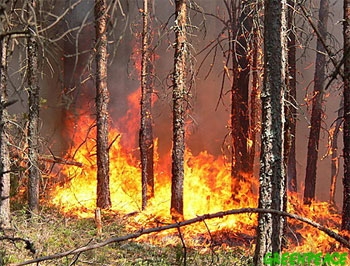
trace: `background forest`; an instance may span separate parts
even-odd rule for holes
[[[345,252],[350,245],[343,236],[350,227],[350,215],[343,201],[343,158],[342,147],[347,143],[344,132],[344,86],[346,78],[346,63],[344,49],[345,2],[326,0],[316,1],[238,0],[142,0],[73,0],[4,0],[0,5],[0,34],[1,54],[0,77],[0,154],[1,184],[0,225],[0,264],[24,265],[42,260],[45,265],[149,265],[207,265],[263,265],[263,257],[269,252],[293,251],[308,252]],[[297,219],[290,219],[289,213],[298,215]],[[305,217],[314,221],[309,223],[299,217]],[[265,210],[277,210],[273,215]]]

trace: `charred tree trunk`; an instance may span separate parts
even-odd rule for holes
[[[247,0],[241,2],[241,9],[239,20],[231,22],[232,26],[233,48],[231,51],[232,55],[231,54],[233,65],[233,73],[234,79],[231,91],[231,134],[233,138],[233,146],[231,169],[231,175],[233,179],[232,184],[232,196],[234,199],[240,188],[240,182],[245,180],[246,174],[252,174],[252,170],[249,166],[249,113],[248,109],[249,105],[249,89],[250,67],[250,53],[247,39],[249,34],[251,34],[252,24],[252,17],[249,11],[249,1]],[[233,15],[231,19],[235,19],[235,15]],[[236,10],[232,10],[233,12],[237,12]]]
[[[293,15],[295,11],[296,5],[295,1],[288,0],[288,27],[289,31],[288,40],[288,71],[287,84],[288,88],[287,101],[289,103],[286,108],[286,128],[285,132],[287,132],[286,140],[287,174],[287,190],[293,192],[297,192],[297,182],[296,159],[296,144],[295,140],[296,132],[296,119],[297,115],[296,90],[296,40],[293,25],[294,16]]]
[[[252,52],[252,86],[250,96],[250,119],[249,136],[249,140],[251,144],[249,146],[249,164],[248,169],[251,169],[252,173],[254,170],[254,166],[256,147],[256,135],[258,131],[258,124],[257,126],[259,103],[258,104],[259,81],[259,68],[261,64],[259,57],[260,50],[258,30],[254,29],[253,35],[252,46],[253,47]]]
[[[39,71],[38,67],[38,45],[36,37],[32,32],[33,28],[36,29],[37,25],[30,25],[31,29],[27,32],[30,36],[27,41],[27,71],[28,75],[27,79],[28,87],[28,159],[28,195],[29,209],[30,215],[39,213],[39,190],[40,176],[41,174],[38,166],[39,148],[39,121],[40,99],[39,79],[38,75]],[[31,10],[35,11],[38,3],[34,0],[28,2],[28,13],[35,17]]]
[[[6,109],[7,97],[7,67],[8,63],[7,58],[7,50],[9,38],[7,37],[0,37],[0,54],[1,58],[0,65],[0,127],[0,230],[9,227],[10,223],[10,172],[9,174],[10,166],[10,159],[8,147],[8,141],[6,133],[7,113]]]
[[[283,210],[284,205],[285,185],[284,154],[284,110],[285,84],[285,78],[287,58],[286,27],[286,0],[264,0],[265,11],[264,18],[264,79],[263,90],[261,94],[262,104],[262,119],[260,169],[259,208],[263,208],[279,210]],[[267,252],[280,252],[281,250],[284,220],[280,215],[259,214],[258,218],[257,241],[254,260],[256,265],[263,265],[263,258]]]
[[[344,164],[344,171],[343,184],[344,188],[343,197],[342,229],[350,231],[350,0],[344,0],[344,14],[343,27],[344,49],[344,91],[343,95],[344,99],[344,115],[343,136],[343,140],[344,146],[343,150]]]
[[[319,143],[320,130],[321,128],[322,113],[323,90],[325,78],[326,51],[321,41],[325,41],[327,36],[327,27],[329,7],[329,0],[321,0],[320,5],[319,14],[318,31],[320,35],[317,39],[317,51],[315,67],[314,84],[314,89],[312,97],[312,105],[311,124],[309,136],[306,171],[304,197],[304,204],[310,204],[315,198],[316,179]]]
[[[173,137],[172,160],[172,175],[171,198],[171,214],[174,220],[183,219],[183,194],[184,172],[185,135],[185,124],[186,102],[187,89],[186,86],[186,64],[188,53],[186,28],[187,18],[187,13],[186,0],[175,0],[176,7],[175,14],[175,24],[174,28],[175,32],[175,47],[174,62],[173,85]]]
[[[342,118],[344,115],[344,107],[343,109],[344,102],[344,98],[342,97],[340,104],[339,110],[338,111],[338,115],[334,128],[330,137],[331,139],[330,143],[331,147],[330,146],[331,152],[331,175],[330,194],[330,198],[329,203],[330,201],[331,206],[336,207],[335,196],[336,188],[336,184],[339,172],[339,166],[338,145],[338,136],[342,122]]]
[[[152,120],[152,95],[154,82],[153,81],[153,67],[152,63],[153,59],[152,52],[150,48],[151,40],[151,31],[150,27],[151,19],[149,11],[152,9],[152,2],[148,0],[144,0],[143,19],[142,46],[141,76],[141,122],[139,136],[139,141],[141,157],[142,177],[142,207],[143,211],[147,207],[148,200],[154,196],[154,171],[153,167],[154,163],[154,148]]]
[[[96,111],[97,119],[96,117],[97,129],[97,201],[96,203],[97,207],[105,209],[111,207],[110,191],[109,184],[109,163],[108,132],[109,114],[108,110],[109,96],[109,92],[107,86],[107,65],[108,61],[107,46],[107,36],[106,32],[107,28],[107,7],[106,0],[96,0],[94,10],[95,14],[96,40]]]

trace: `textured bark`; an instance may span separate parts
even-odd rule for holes
[[[283,138],[284,122],[284,105],[286,62],[286,20],[285,16],[286,10],[286,0],[265,0],[264,29],[264,79],[263,90],[261,94],[262,104],[262,119],[260,169],[259,208],[282,210],[284,206],[285,184],[284,158],[284,142]],[[280,252],[281,250],[284,219],[280,215],[258,214],[257,242],[254,259],[256,265],[263,265],[263,258],[267,252]]]
[[[259,54],[260,52],[258,30],[254,28],[254,32],[252,44],[253,49],[252,50],[252,85],[250,97],[250,118],[249,137],[251,144],[249,151],[249,164],[248,169],[254,169],[254,164],[256,148],[256,137],[258,130],[258,125],[257,125],[259,105],[258,97],[259,87],[259,74],[258,70],[261,63],[259,60]]]
[[[244,181],[246,174],[252,174],[253,169],[249,166],[249,145],[248,141],[249,133],[249,113],[248,109],[249,105],[249,89],[250,67],[250,57],[247,39],[252,29],[252,17],[249,13],[250,9],[248,0],[241,1],[241,11],[238,21],[230,22],[233,24],[232,29],[233,33],[231,42],[235,44],[231,50],[232,55],[234,81],[233,82],[231,92],[231,133],[233,140],[231,171],[232,181],[232,197],[235,198],[235,194],[240,190],[239,181]],[[235,20],[235,15],[230,16]],[[237,12],[234,8],[233,12]]]
[[[9,227],[10,223],[10,172],[9,174],[10,166],[10,159],[8,147],[8,141],[6,133],[7,112],[4,105],[7,101],[7,55],[8,39],[8,37],[0,38],[0,92],[0,154],[0,230],[3,228]]]
[[[153,123],[152,114],[152,95],[154,83],[153,78],[154,75],[152,62],[153,58],[152,52],[150,48],[151,38],[151,31],[150,27],[151,19],[149,10],[152,10],[152,1],[144,0],[143,19],[142,48],[141,75],[141,122],[139,136],[139,141],[141,157],[142,177],[142,209],[146,208],[148,200],[154,196],[154,172],[153,168],[154,162],[154,149],[153,132],[152,121]]]
[[[107,86],[107,66],[108,62],[107,45],[107,36],[106,32],[107,28],[107,7],[106,0],[95,0],[95,8],[96,46],[96,107],[97,139],[97,201],[96,206],[103,209],[111,207],[110,191],[109,186],[109,165],[108,132],[109,115],[108,111],[109,93]]]
[[[27,135],[28,141],[28,194],[29,210],[31,214],[37,214],[39,211],[39,195],[40,171],[38,167],[39,147],[39,112],[40,108],[39,97],[39,81],[38,72],[39,74],[38,65],[38,44],[35,36],[29,29],[29,34],[31,34],[27,41],[27,54],[28,60],[27,67],[28,79],[27,77],[28,89],[28,137]],[[34,0],[29,4],[33,6],[28,10],[32,10],[36,4]]]
[[[344,94],[343,92],[344,100],[344,115],[343,136],[343,140],[344,146],[343,150],[344,164],[344,171],[343,184],[344,188],[343,195],[343,204],[342,225],[342,229],[350,231],[350,0],[344,0],[344,16],[343,27],[344,49]]]
[[[174,27],[175,35],[174,71],[173,76],[173,137],[172,160],[172,175],[171,198],[171,214],[174,220],[183,219],[183,194],[184,172],[185,135],[185,123],[186,101],[187,90],[186,85],[186,63],[188,52],[186,31],[187,15],[186,0],[176,0],[175,18],[176,18]]]
[[[285,132],[287,132],[286,141],[287,145],[286,150],[289,152],[286,152],[287,162],[287,187],[289,191],[293,192],[297,192],[297,182],[296,159],[296,151],[295,147],[296,143],[295,141],[296,131],[297,104],[296,99],[296,37],[294,33],[293,24],[294,17],[293,15],[295,11],[296,5],[295,1],[288,0],[288,27],[289,31],[288,40],[288,78],[287,76],[288,93],[287,97],[288,99],[287,103],[289,103],[286,107],[286,128]]]
[[[325,78],[326,54],[325,48],[322,42],[326,40],[327,34],[327,27],[329,7],[329,0],[321,0],[320,5],[319,14],[318,31],[320,35],[317,39],[316,49],[318,50],[316,57],[314,81],[314,89],[312,99],[312,105],[311,124],[309,136],[307,158],[304,197],[304,204],[310,204],[315,198],[317,168],[319,139],[321,126],[322,115],[323,111],[322,110],[323,90]]]

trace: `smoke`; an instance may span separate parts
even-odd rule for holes
[[[60,42],[61,52],[57,53],[57,58],[62,64],[55,70],[54,75],[46,75],[42,83],[42,97],[47,99],[48,103],[42,111],[43,128],[42,132],[45,137],[58,143],[55,151],[64,152],[70,145],[65,133],[68,129],[62,128],[68,116],[76,114],[75,118],[79,119],[77,110],[84,109],[87,115],[94,116],[94,102],[95,92],[94,77],[90,74],[94,72],[93,53],[94,40],[93,9],[93,0],[83,1],[74,9],[67,13],[67,18],[61,26],[62,33],[68,29],[85,23],[84,27],[67,35],[68,40]],[[142,17],[139,8],[142,8],[141,1],[124,1],[120,2],[122,9],[116,12],[112,20],[117,22],[110,39],[110,58],[113,59],[108,70],[108,83],[110,95],[111,124],[123,134],[122,138],[125,143],[133,143],[131,150],[137,155],[138,122],[133,113],[127,97],[138,91],[140,86],[139,75],[134,66],[133,55],[136,46],[140,44],[140,37]],[[211,74],[206,76],[213,62],[211,57],[207,58],[200,72],[196,73],[192,89],[192,97],[187,118],[187,146],[195,154],[205,150],[214,155],[219,157],[226,136],[229,131],[227,127],[230,115],[230,101],[228,91],[231,85],[229,79],[223,89],[224,97],[218,104],[221,87],[221,79],[224,65],[222,54],[218,52]],[[172,32],[174,7],[174,1],[154,0],[154,12],[155,16],[154,23],[155,31],[154,42],[157,59],[155,64],[156,78],[154,92],[157,99],[153,107],[154,137],[158,139],[160,156],[169,156],[172,143],[172,117],[171,74],[173,67],[173,47],[174,37]],[[306,89],[313,79],[315,55],[313,42],[305,57],[298,62],[298,95],[299,109],[297,129],[297,164],[299,191],[301,191],[305,176],[308,130],[310,114],[305,102]],[[196,71],[204,58],[204,54],[195,57],[196,53],[201,50],[218,36],[224,25],[213,17],[205,14],[209,13],[228,18],[220,1],[204,0],[198,2],[202,12],[190,11],[192,15],[190,39],[193,67]],[[331,88],[325,106],[325,117],[319,150],[317,189],[317,197],[322,200],[328,200],[330,179],[330,156],[325,156],[328,142],[327,130],[336,118],[340,100],[339,93],[335,88]],[[329,30],[341,44],[341,24],[336,22],[341,20],[341,1],[336,1],[331,7],[333,16],[330,21]],[[337,187],[337,203],[341,204],[341,175],[340,173]],[[136,129],[130,132],[126,126],[129,122]],[[342,161],[339,169],[342,174]]]

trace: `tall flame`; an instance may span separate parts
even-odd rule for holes
[[[141,211],[141,173],[139,160],[130,152],[130,148],[121,145],[129,140],[123,140],[124,134],[113,127],[110,131],[111,140],[110,155],[110,184],[112,204],[111,211],[127,214],[135,214],[128,225],[136,229],[156,221],[171,221],[170,210],[171,185],[170,154],[160,157],[157,151],[157,139],[155,143],[155,196],[148,202],[146,210]],[[248,182],[241,181],[239,195],[235,195],[235,201],[231,197],[231,182],[230,169],[222,156],[215,157],[204,150],[197,155],[193,155],[187,148],[185,158],[184,205],[184,218],[189,219],[205,213],[213,213],[225,210],[257,206],[257,194],[258,180],[253,177],[247,177]],[[80,114],[77,126],[80,130],[74,134],[73,145],[68,154],[69,158],[81,163],[82,167],[71,165],[64,165],[61,170],[66,180],[62,185],[54,188],[51,195],[51,203],[60,208],[62,212],[82,217],[93,217],[96,206],[96,165],[95,136],[96,132],[93,118],[88,115]],[[329,252],[342,250],[338,244],[323,233],[307,225],[289,219],[289,225],[286,232],[291,238],[287,248],[292,251],[309,252]],[[325,202],[314,202],[309,206],[304,206],[297,194],[290,194],[288,204],[288,211],[318,222],[338,232],[341,219],[339,214],[331,209],[329,204]],[[251,237],[252,240],[255,235],[256,215],[248,215],[242,214],[216,219],[184,229],[189,235],[210,231],[227,230],[233,230]],[[128,99],[132,102],[133,111],[127,115],[131,117],[138,105],[134,103],[138,98],[135,93]],[[135,121],[126,125],[129,127],[137,125]],[[138,129],[130,129],[129,133]],[[160,235],[169,233],[164,231]]]

